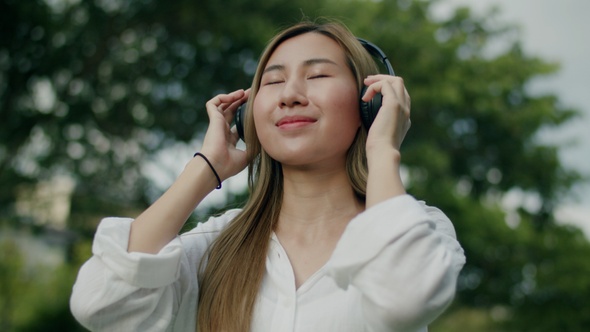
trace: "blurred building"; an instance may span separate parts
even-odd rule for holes
[[[70,215],[71,199],[75,184],[70,177],[60,176],[28,186],[23,186],[19,189],[15,206],[15,211],[18,218],[26,227],[20,227],[4,230],[0,240],[11,240],[15,242],[25,259],[27,266],[31,267],[38,266],[58,266],[66,261],[68,246],[72,242],[74,235],[67,227],[67,222]]]

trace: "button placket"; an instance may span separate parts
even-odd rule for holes
[[[273,331],[292,331],[294,327],[297,307],[297,295],[295,285],[295,279],[292,267],[285,251],[274,235],[271,243],[270,262],[273,266],[268,270],[277,275],[271,275],[272,282],[277,288],[277,303],[276,314],[273,318]]]

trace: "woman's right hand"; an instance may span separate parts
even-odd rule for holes
[[[237,149],[236,146],[239,138],[236,128],[231,126],[238,107],[248,99],[249,93],[249,89],[245,91],[241,89],[228,94],[220,94],[209,100],[206,104],[207,113],[210,121],[203,143],[202,148],[200,152],[208,158],[220,177],[222,181],[238,173],[247,166],[247,158],[246,151]]]
[[[191,160],[177,179],[161,197],[135,219],[131,226],[127,251],[132,252],[157,253],[177,235],[189,216],[203,199],[217,184],[217,180],[209,170],[209,166],[199,157]],[[210,121],[200,152],[209,160],[222,181],[240,172],[247,164],[246,152],[235,148],[238,138],[237,129],[229,128],[238,106],[248,98],[249,91],[239,90],[228,94],[221,94],[213,98],[206,103],[207,111]]]

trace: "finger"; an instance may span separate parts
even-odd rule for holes
[[[225,107],[225,108],[222,112],[227,122],[231,124],[235,116],[237,110],[239,106],[243,104],[243,103],[242,99],[240,99]]]
[[[245,90],[241,98],[238,99],[230,104],[226,105],[223,105],[224,109],[223,113],[224,113],[225,116],[227,121],[231,123],[235,117],[238,108],[242,105],[248,101],[250,89],[246,89],[248,90]]]
[[[362,100],[367,101],[371,100],[377,93],[381,93],[385,99],[392,99],[400,101],[398,102],[403,102],[402,97],[403,99],[403,84],[395,81],[384,80],[380,80],[372,84],[367,87],[366,92],[364,96],[362,96]]]
[[[406,115],[408,118],[410,113],[410,109],[409,102],[410,102],[409,95],[406,88],[405,87],[403,80],[401,77],[397,77],[396,80],[391,81],[391,86],[395,93],[396,98],[402,107],[402,109]]]
[[[239,135],[237,131],[237,127],[235,125],[231,127],[230,132],[230,144],[233,144],[231,145],[236,146],[240,138],[239,139]]]
[[[385,84],[389,84],[396,87],[396,91],[401,91],[404,87],[403,78],[389,75],[373,75],[367,77],[364,81],[364,83],[367,87],[366,93],[361,97],[363,101],[368,101],[374,97],[376,93],[382,92],[382,88]]]
[[[393,84],[389,82],[380,82],[371,86],[378,85],[378,86],[374,88],[378,88],[383,96],[382,103],[382,107],[393,109],[400,110],[405,113],[404,106],[404,102],[400,96],[400,92],[398,87]]]
[[[406,102],[408,106],[408,111],[410,114],[411,110],[411,98],[407,90],[407,89],[404,88],[404,94]]]
[[[366,85],[369,85],[378,81],[383,80],[389,79],[397,76],[395,76],[384,74],[378,74],[376,75],[370,75],[365,78],[365,80],[364,80]]]
[[[245,92],[241,89],[228,94],[221,94],[217,95],[211,99],[206,103],[206,109],[210,118],[218,116],[214,113],[219,113],[223,115],[226,120],[231,119],[233,113],[239,104],[239,102],[244,96]],[[229,108],[229,112],[230,111],[228,116],[226,112]]]
[[[219,94],[214,97],[205,104],[211,106],[215,107],[219,107],[223,105],[230,105],[237,100],[241,99],[244,95],[245,94],[244,90],[241,89],[228,94]]]

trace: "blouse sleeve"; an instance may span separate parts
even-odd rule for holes
[[[412,331],[426,326],[442,313],[454,297],[458,275],[465,262],[464,252],[457,240],[453,226],[449,219],[437,208],[430,207],[408,195],[404,195],[383,202],[365,211],[351,221],[338,244],[328,264],[329,273],[341,288],[356,287],[361,293],[363,298],[362,302],[364,318],[373,331]]]
[[[197,268],[208,247],[223,226],[232,219],[235,213],[228,213],[198,225],[195,229],[174,239],[156,254],[127,252],[128,242],[132,219],[116,218],[107,218],[101,221],[95,235],[92,250],[93,256],[81,267],[70,298],[70,307],[73,314],[80,323],[91,331],[157,331],[190,330],[195,329],[196,301],[198,297]]]

